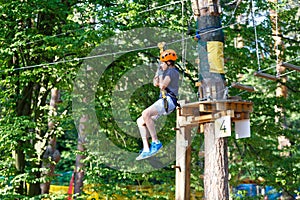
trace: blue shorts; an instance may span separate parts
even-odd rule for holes
[[[171,113],[175,108],[176,107],[173,102],[172,98],[169,96],[167,96],[168,106],[168,111],[167,113],[164,107],[164,100],[162,98],[157,100],[153,105],[157,111],[158,113],[158,115],[152,117],[152,119],[156,120],[157,119],[161,116],[163,115],[167,115]]]

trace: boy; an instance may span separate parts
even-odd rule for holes
[[[177,56],[175,50],[170,49],[163,51],[160,55],[160,67],[157,71],[153,81],[154,86],[159,87],[161,92],[158,100],[142,112],[142,116],[137,119],[137,125],[138,125],[143,144],[143,148],[140,154],[135,160],[141,160],[147,158],[156,154],[162,147],[162,143],[158,139],[157,134],[155,128],[154,120],[156,120],[162,115],[167,115],[171,113],[176,107],[178,105],[176,96],[178,96],[179,82],[179,73],[175,66],[175,61],[177,60]],[[151,145],[149,147],[148,138],[149,134],[150,134],[152,141]]]

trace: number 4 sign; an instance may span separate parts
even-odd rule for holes
[[[224,116],[215,120],[215,136],[218,138],[223,137],[227,137],[231,136],[231,117],[229,116]]]

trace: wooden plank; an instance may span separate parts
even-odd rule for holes
[[[231,84],[232,87],[243,90],[250,92],[254,92],[255,90],[253,86],[243,85],[244,84],[234,82],[234,83]]]
[[[213,120],[214,119],[213,114],[208,114],[206,115],[202,115],[195,117],[195,119],[193,120],[201,122],[202,121]]]
[[[254,75],[255,76],[262,78],[265,78],[266,79],[275,81],[278,80],[278,77],[268,74],[260,72],[255,72]]]
[[[253,105],[251,104],[243,104],[243,110],[241,111],[246,112],[253,112]]]
[[[199,124],[199,127],[198,132],[200,133],[204,133],[204,124]]]
[[[235,113],[233,118],[232,119],[233,122],[241,120],[248,119],[250,118],[250,113],[248,112],[242,112],[238,113]]]
[[[292,64],[286,63],[282,63],[282,67],[283,66],[292,70],[300,71],[300,67]]]
[[[216,119],[221,117],[226,116],[234,117],[234,110],[225,110],[227,111],[223,111],[215,113],[214,114],[214,118]]]
[[[234,111],[238,112],[242,112],[243,110],[243,104],[236,104],[236,110]]]
[[[196,108],[184,107],[182,108],[181,109],[181,115],[184,116],[189,116],[194,115],[194,109]]]
[[[220,111],[225,110],[226,110],[226,106],[222,101],[221,103],[217,102],[216,105],[216,110],[219,110],[217,111],[221,110]]]
[[[216,101],[204,101],[188,104],[183,105],[181,109],[182,109],[182,112],[181,112],[183,116],[193,116],[201,114],[208,113],[212,113],[217,111],[221,111],[232,110],[238,112],[252,112],[253,110],[253,103],[248,101],[225,100],[224,100],[220,100]]]
[[[236,108],[236,104],[230,103],[229,104],[228,108],[230,108],[230,110],[236,110],[234,111],[238,110]]]
[[[177,116],[177,122],[178,128],[185,127],[195,127],[199,125],[199,122],[195,120],[195,117],[193,116]]]
[[[213,107],[215,107],[211,104],[200,104],[199,107],[199,111],[202,112],[212,112],[213,111]]]
[[[199,102],[194,102],[192,103],[180,103],[181,105],[181,115],[186,116],[188,116],[195,115],[198,111]]]

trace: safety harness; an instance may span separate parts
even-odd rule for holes
[[[167,98],[168,95],[172,100],[175,106],[176,107],[180,107],[180,103],[179,105],[178,100],[176,96],[169,88],[165,88],[165,91],[162,91],[162,96],[164,103],[164,107],[167,114],[168,112],[168,107],[169,109]]]

